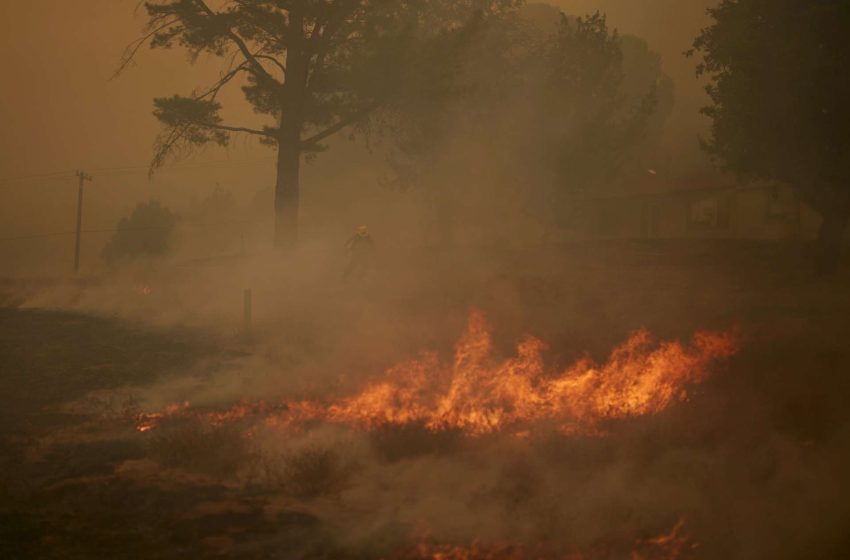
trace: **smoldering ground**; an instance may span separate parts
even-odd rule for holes
[[[98,391],[99,377],[79,381],[82,391],[32,405],[29,415],[60,414],[61,423],[11,432],[10,449],[28,467],[6,469],[10,480],[27,481],[35,468],[43,479],[6,492],[12,518],[27,513],[32,532],[54,531],[58,511],[82,511],[80,528],[50,537],[30,550],[93,546],[126,551],[99,532],[104,507],[117,516],[109,531],[132,534],[131,518],[161,543],[176,542],[203,555],[306,557],[389,557],[416,542],[524,546],[534,554],[558,556],[568,550],[612,558],[627,557],[636,541],[667,533],[681,518],[696,549],[686,549],[691,557],[774,558],[839,557],[845,549],[847,430],[843,301],[823,296],[828,284],[777,281],[797,269],[797,257],[778,256],[768,247],[607,245],[515,250],[495,256],[480,250],[416,256],[385,252],[371,276],[355,284],[343,282],[338,261],[306,255],[302,267],[265,268],[267,286],[255,287],[255,319],[250,340],[241,333],[241,270],[190,278],[165,275],[153,278],[151,295],[137,294],[134,281],[29,291],[31,301],[60,303],[99,315],[107,326],[115,312],[134,322],[125,335],[80,343],[113,345],[117,354],[99,350],[80,358],[104,373],[123,368],[122,347],[150,343],[149,372],[130,385],[119,376]],[[292,429],[271,429],[262,420],[276,411],[264,410],[230,422],[207,422],[202,416],[261,401],[271,405],[301,399],[332,399],[356,393],[390,366],[432,349],[448,361],[472,306],[484,310],[492,326],[497,356],[510,357],[520,337],[530,333],[550,343],[544,357],[556,372],[588,352],[599,362],[634,329],[647,326],[661,338],[687,340],[695,329],[738,329],[740,353],[713,367],[708,381],[690,389],[690,397],[657,415],[612,423],[604,435],[537,433],[526,439],[509,433],[472,437],[451,430],[433,434],[420,426],[366,430],[315,423]],[[187,321],[210,345],[189,366],[145,340],[161,328]],[[185,403],[201,416],[175,414],[150,431],[136,432],[138,416]],[[151,508],[164,518],[186,520],[169,528],[150,521]],[[104,485],[95,504],[86,497],[91,484]],[[60,337],[52,337],[55,356],[66,356]],[[33,348],[22,328],[19,353]],[[743,261],[753,274],[737,275]],[[11,385],[4,393],[11,398],[20,391]],[[136,500],[137,490],[157,497]],[[140,381],[157,372],[159,381]]]

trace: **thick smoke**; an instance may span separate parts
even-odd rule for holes
[[[475,110],[496,117],[469,123],[469,105],[448,107],[453,118],[443,121],[416,163],[416,181],[401,185],[398,167],[386,163],[399,147],[385,138],[369,138],[374,144],[338,141],[304,173],[303,241],[294,255],[271,249],[271,189],[257,176],[245,190],[198,188],[196,200],[166,199],[179,218],[168,254],[109,265],[92,258],[82,278],[9,281],[10,300],[22,307],[71,310],[135,323],[141,329],[181,328],[202,334],[216,350],[187,370],[168,372],[148,387],[131,386],[90,394],[65,410],[100,415],[113,430],[144,442],[149,457],[122,465],[122,477],[154,478],[164,486],[186,480],[216,483],[249,496],[264,495],[264,517],[295,511],[319,520],[323,531],[304,535],[305,548],[326,546],[368,557],[386,557],[420,539],[441,543],[512,543],[548,553],[603,551],[601,558],[628,558],[636,542],[667,533],[680,521],[699,548],[687,551],[696,558],[837,558],[846,547],[848,445],[850,438],[845,410],[847,354],[841,350],[847,319],[833,312],[849,302],[825,301],[817,286],[787,288],[746,249],[577,241],[563,224],[548,224],[546,214],[562,186],[542,155],[548,145],[535,114],[538,100],[522,90],[488,92],[472,104]],[[510,357],[525,334],[548,342],[544,358],[556,372],[587,356],[601,362],[634,331],[646,327],[662,339],[687,341],[699,329],[739,332],[741,353],[712,368],[708,379],[658,415],[614,423],[602,433],[467,436],[455,431],[432,433],[418,425],[362,430],[320,422],[285,430],[264,424],[265,412],[221,424],[178,413],[141,435],[126,427],[142,415],[173,408],[216,413],[238,406],[335,399],[355,394],[390,367],[430,351],[448,362],[472,308],[481,309],[490,320],[497,357]],[[345,280],[345,241],[362,223],[369,226],[376,245],[373,266],[362,279]],[[657,144],[631,152],[621,167],[633,171],[647,164],[648,152],[664,149],[665,119],[649,124],[644,136]],[[535,6],[525,16],[541,30],[552,23],[553,8]],[[471,49],[469,64],[485,68],[491,37]],[[658,64],[649,46],[632,37],[633,55]],[[797,254],[777,259],[781,270],[799,270]],[[587,176],[582,187],[607,189],[606,178]],[[809,314],[827,318],[810,327],[796,317]],[[649,81],[665,84],[667,61]],[[251,291],[250,321],[245,317],[245,290]],[[96,256],[105,238],[85,246]],[[679,110],[668,91],[666,111]],[[53,438],[89,437],[62,433]],[[580,207],[570,217],[580,224]]]

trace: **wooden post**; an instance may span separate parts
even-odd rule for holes
[[[74,270],[75,274],[79,273],[81,236],[82,215],[83,195],[84,181],[92,181],[92,177],[81,171],[76,174],[79,178],[78,201],[76,227],[75,255],[74,260]]]

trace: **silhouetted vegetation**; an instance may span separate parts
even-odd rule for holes
[[[480,19],[484,12],[497,13],[507,1],[488,2],[431,0],[421,3],[351,0],[330,3],[306,1],[289,2],[261,1],[232,3],[218,11],[203,0],[163,0],[144,3],[148,18],[146,34],[128,48],[122,66],[129,64],[142,44],[157,48],[185,47],[193,61],[202,53],[220,57],[224,64],[220,78],[211,85],[189,95],[155,99],[155,115],[165,126],[156,146],[152,169],[162,165],[169,156],[206,144],[228,145],[232,133],[248,133],[277,149],[276,222],[275,240],[279,246],[292,245],[297,238],[301,155],[324,151],[324,141],[339,131],[363,122],[372,112],[394,100],[408,67],[423,61],[415,52],[428,37],[446,41]],[[230,82],[241,83],[246,100],[257,114],[267,117],[270,123],[257,127],[223,122],[218,94]]]
[[[176,222],[176,216],[166,207],[156,200],[137,205],[129,216],[120,221],[115,232],[103,250],[103,256],[108,263],[114,264],[122,260],[144,257],[161,256],[168,252]]]
[[[747,177],[777,181],[792,185],[799,198],[823,217],[816,266],[821,273],[835,272],[846,227],[850,219],[850,40],[850,4],[844,0],[724,0],[709,12],[715,21],[695,40],[694,47],[704,58],[697,71],[711,78],[708,90],[713,103],[703,111],[713,120],[712,137],[703,145],[730,170]]]
[[[420,75],[416,94],[406,95],[394,114],[398,124],[393,129],[395,149],[391,154],[392,184],[403,188],[425,184],[434,194],[443,242],[450,244],[458,207],[464,207],[465,185],[488,185],[483,197],[511,200],[511,208],[535,223],[548,227],[567,224],[575,210],[574,198],[635,176],[639,155],[657,140],[673,104],[673,85],[661,70],[660,61],[641,40],[631,37],[624,38],[609,28],[605,16],[599,13],[575,18],[543,5],[534,5],[479,29],[474,40],[461,44],[455,56],[442,51],[431,55],[443,62],[423,65],[434,73]],[[478,156],[489,163],[474,169],[463,163]],[[483,214],[481,208],[467,214]],[[437,92],[433,84],[442,84]]]

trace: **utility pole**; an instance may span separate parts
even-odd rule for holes
[[[78,204],[77,209],[76,236],[74,267],[75,274],[79,273],[80,253],[81,236],[82,216],[83,193],[84,183],[86,181],[91,181],[94,179],[81,170],[76,174],[79,179]]]

